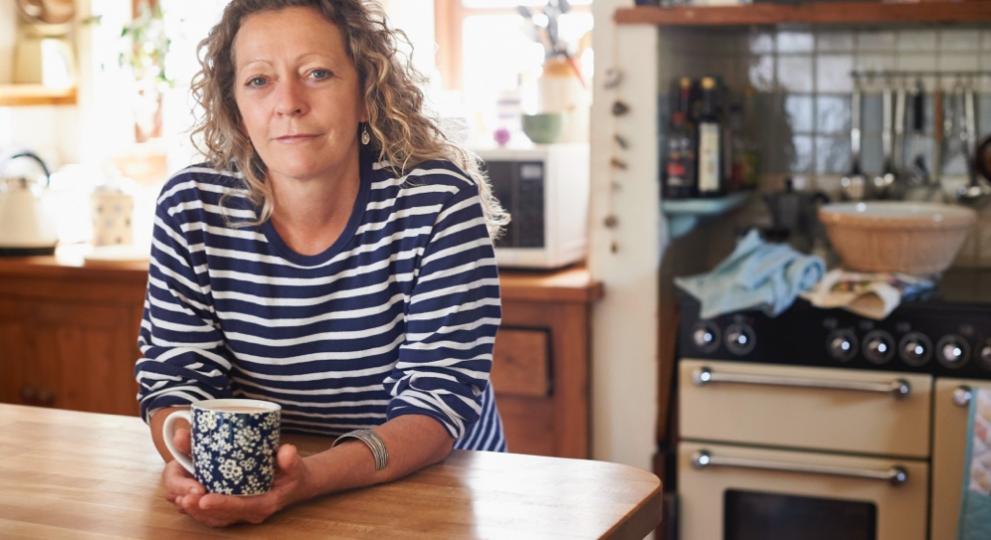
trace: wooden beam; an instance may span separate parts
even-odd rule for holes
[[[912,3],[852,2],[828,2],[792,5],[778,4],[751,4],[736,6],[662,7],[643,6],[615,10],[614,19],[618,24],[643,24],[663,26],[735,26],[789,24],[919,24],[952,23],[973,24],[991,21],[991,2],[982,1],[949,2],[943,1]]]

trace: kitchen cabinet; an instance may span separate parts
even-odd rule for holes
[[[134,361],[137,356],[136,340],[144,289],[144,277],[140,272],[100,271],[85,268],[39,267],[28,263],[18,264],[6,259],[0,267],[0,400],[4,402],[119,414],[137,414],[136,396],[137,387],[132,374]]]
[[[934,431],[932,463],[932,524],[930,539],[957,538],[957,526],[964,480],[969,406],[969,393],[980,388],[991,391],[991,382],[978,383],[974,380],[939,378],[936,383],[934,397]]]
[[[138,353],[136,342],[144,298],[147,264],[131,263],[110,267],[83,265],[79,259],[61,253],[57,256],[0,260],[0,402],[119,414],[137,414],[136,387],[132,372]],[[583,267],[551,272],[502,272],[503,324],[496,340],[493,380],[509,446],[512,452],[582,458],[590,458],[589,353],[589,317],[592,302],[602,296],[602,285],[593,283]]]
[[[496,340],[492,378],[505,428],[509,449],[513,452],[581,458],[590,458],[590,390],[589,334],[591,305],[602,296],[602,286],[589,280],[587,271],[581,268],[548,273],[501,272],[503,303],[503,323]]]

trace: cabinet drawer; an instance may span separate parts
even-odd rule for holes
[[[491,380],[497,394],[540,397],[550,395],[550,383],[548,345],[547,331],[522,329],[503,329],[498,332],[495,343]]]
[[[864,453],[919,457],[928,457],[932,379],[929,375],[902,373],[691,360],[680,362],[680,383],[679,419],[682,438]],[[911,385],[908,395],[896,397],[894,393],[867,391],[866,385],[883,386],[899,379]],[[713,382],[699,385],[694,380],[697,373],[705,367],[713,376]],[[736,382],[719,382],[720,375],[732,378]],[[858,389],[839,389],[852,384],[862,387]]]

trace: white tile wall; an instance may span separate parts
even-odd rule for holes
[[[812,52],[814,48],[814,37],[811,31],[782,31],[777,34],[776,43],[778,53],[791,53]]]
[[[897,42],[897,46],[900,51],[907,52],[927,52],[931,53],[936,50],[937,34],[936,30],[903,30],[898,32]]]
[[[800,54],[798,55],[780,55],[777,60],[777,80],[783,90],[789,92],[812,92],[814,87],[812,54]]]
[[[847,54],[821,54],[816,57],[816,91],[821,92],[827,92],[850,93],[853,88],[850,72],[853,68],[853,57]]]
[[[889,30],[834,28],[811,31],[799,28],[789,28],[778,31],[759,29],[740,31],[737,42],[720,35],[721,46],[714,45],[710,33],[697,32],[670,40],[666,49],[662,38],[661,62],[676,68],[671,76],[686,73],[694,76],[727,71],[745,78],[753,89],[764,97],[760,124],[762,160],[766,166],[760,187],[766,191],[781,187],[783,177],[789,175],[807,182],[807,188],[837,194],[839,178],[849,165],[849,94],[852,89],[851,69],[930,71],[982,70],[991,73],[991,29],[918,27]],[[983,211],[958,260],[958,264],[991,266],[991,209],[990,205]],[[991,134],[991,75],[982,76],[978,85],[982,106],[980,130]],[[864,119],[875,127],[864,141],[866,151],[873,154],[865,162],[880,167],[879,119]],[[878,92],[884,81],[876,77],[866,90]],[[938,81],[936,77],[923,79],[927,89],[932,90]],[[943,76],[939,83],[949,89],[952,81]],[[726,53],[728,43],[737,46],[739,51]],[[873,103],[868,109],[877,113],[879,103]],[[875,92],[868,98],[879,102]],[[680,52],[692,55],[678,58]]]
[[[942,51],[977,51],[980,47],[980,35],[978,30],[969,30],[954,29],[950,30],[944,30],[940,31],[940,41],[939,46]]]
[[[816,33],[816,48],[818,51],[837,52],[848,52],[853,50],[855,45],[854,33],[851,31],[838,31],[827,30]]]
[[[895,31],[872,31],[859,31],[857,37],[857,48],[861,51],[890,51],[894,49],[897,41],[897,35]]]

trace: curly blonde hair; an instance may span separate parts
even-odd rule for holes
[[[468,151],[448,139],[434,120],[423,112],[424,95],[415,82],[422,79],[412,66],[410,58],[398,49],[400,41],[409,43],[404,33],[389,27],[383,11],[377,3],[365,0],[233,0],[226,7],[220,21],[198,45],[198,55],[201,68],[193,79],[192,93],[201,110],[192,132],[193,144],[214,167],[226,169],[233,164],[243,174],[250,200],[261,210],[257,220],[241,224],[258,224],[270,219],[273,209],[273,191],[266,181],[267,169],[245,132],[234,96],[235,61],[233,43],[243,20],[253,13],[290,7],[309,7],[318,11],[342,32],[349,55],[357,71],[372,147],[378,151],[379,159],[389,162],[395,174],[401,176],[420,163],[435,159],[447,160],[458,166],[477,185],[490,236],[496,239],[510,219],[492,193],[488,179],[480,169],[477,159]]]

